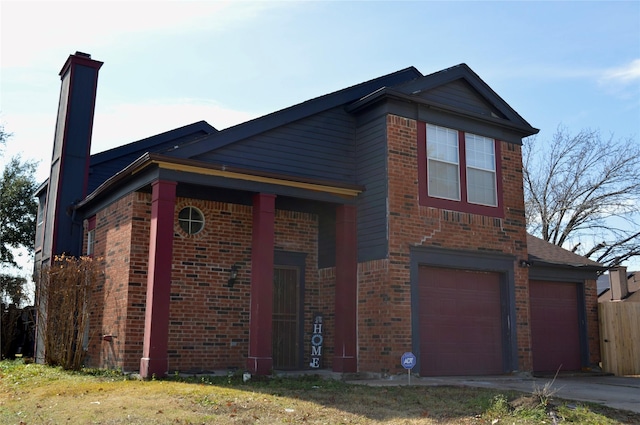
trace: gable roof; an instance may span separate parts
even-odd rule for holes
[[[384,97],[393,97],[469,116],[475,116],[480,119],[493,122],[498,125],[516,130],[524,137],[538,133],[538,129],[534,128],[510,106],[466,64],[464,63],[424,76],[415,80],[391,87],[385,87],[355,102],[348,107],[348,111],[354,111],[364,107]],[[476,98],[478,102],[486,105],[486,110],[461,109],[438,102],[437,96],[432,96],[435,89],[462,80],[468,88],[462,85],[459,89],[468,91]]]
[[[348,104],[383,87],[392,86],[411,81],[423,76],[415,67],[409,67],[338,91],[336,91],[286,108],[226,129],[208,137],[180,147],[176,149],[168,149],[166,154],[180,158],[191,158],[234,142],[304,118],[339,106]]]
[[[529,262],[534,263],[547,265],[566,266],[595,269],[593,270],[604,270],[607,268],[599,263],[579,255],[527,233],[527,245],[529,256]]]
[[[508,105],[465,64],[461,64],[423,77],[415,67],[410,67],[334,92],[292,106],[220,131],[202,121],[107,151],[91,157],[89,188],[89,194],[118,174],[146,154],[160,154],[166,159],[162,161],[168,164],[170,158],[177,160],[202,160],[203,155],[242,140],[246,140],[274,129],[311,117],[340,110],[350,112],[372,101],[377,101],[381,96],[398,97],[408,101],[435,105],[431,90],[462,90],[460,97],[469,98],[471,109],[463,107],[456,111],[454,106],[442,105],[442,109],[453,115],[460,114],[474,119],[474,111],[479,111],[476,118],[492,127],[505,126],[519,142],[522,136],[534,134],[539,130],[533,128]],[[231,164],[245,169],[252,168],[243,163]],[[303,177],[329,180],[327,176],[307,176]],[[247,159],[240,151],[235,157]],[[489,110],[489,114],[481,114]]]

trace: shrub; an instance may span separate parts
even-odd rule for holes
[[[96,262],[90,257],[74,257],[62,255],[56,257],[51,265],[43,268],[38,277],[38,332],[42,332],[44,343],[44,362],[50,365],[60,366],[68,370],[78,370],[82,368],[90,337],[89,330],[90,311],[94,310],[96,306],[91,294],[96,284],[98,275]]]

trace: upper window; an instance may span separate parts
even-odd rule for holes
[[[88,231],[87,236],[87,244],[86,255],[88,256],[92,256],[94,252],[95,248],[95,229],[93,229]]]
[[[465,133],[465,150],[467,173],[467,200],[471,203],[497,207],[496,180],[495,143],[493,139],[488,138],[468,133]]]
[[[179,213],[178,219],[179,223],[181,229],[188,234],[193,235],[199,233],[204,227],[204,216],[202,212],[194,206],[189,206],[182,209]]]
[[[418,129],[418,150],[420,158],[420,203],[427,206],[493,216],[502,217],[499,157],[498,144],[494,139],[466,132],[435,125],[421,123]]]
[[[94,216],[89,218],[87,226],[87,237],[86,256],[93,256],[95,249],[95,245],[96,239],[95,241],[96,231],[96,217]]]
[[[459,143],[458,132],[447,128],[431,125],[427,125],[427,142],[428,178],[428,192],[430,196],[460,201]]]

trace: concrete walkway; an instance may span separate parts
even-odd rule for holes
[[[625,410],[640,413],[640,377],[595,376],[591,375],[583,376],[559,376],[554,380],[550,378],[537,378],[526,376],[493,376],[471,377],[411,377],[410,385],[426,385],[431,386],[454,385],[488,388],[514,390],[529,393],[549,385],[551,390],[555,392],[554,397],[563,399],[598,403],[612,408]],[[352,380],[346,381],[354,384],[383,386],[408,385],[408,376],[399,375],[390,379],[372,379]]]

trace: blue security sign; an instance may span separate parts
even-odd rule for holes
[[[408,370],[412,369],[416,364],[416,358],[414,354],[410,352],[406,352],[402,355],[401,359],[401,363],[404,368]]]

